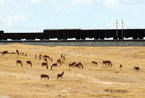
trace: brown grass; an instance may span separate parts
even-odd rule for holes
[[[15,52],[17,48],[21,52],[27,53],[27,56],[18,55],[14,54],[10,54],[0,55],[0,97],[9,98],[17,98],[15,97],[22,98],[36,98],[61,97],[68,98],[66,97],[73,98],[85,98],[89,97],[94,98],[143,98],[145,95],[145,47],[55,47],[37,46],[18,44],[14,44],[10,45],[0,45],[0,52],[6,50],[10,52]],[[53,62],[48,61],[49,69],[43,68],[41,67],[41,63],[45,61],[41,60],[40,62],[38,59],[35,59],[35,54],[39,55],[40,54],[45,54],[50,56],[53,60]],[[50,70],[52,63],[56,62],[57,59],[59,59],[62,53],[66,58],[65,64],[60,65],[52,70]],[[74,61],[80,62],[84,65],[84,69],[72,68],[68,68],[68,64]],[[109,60],[113,63],[113,67],[104,67],[106,66],[101,64],[103,60]],[[50,80],[41,80],[40,75],[45,74],[49,75]],[[59,74],[64,70],[64,75],[62,79],[57,80],[57,74]],[[23,61],[24,67],[15,64],[18,59]],[[33,66],[31,69],[30,65],[26,66],[26,61],[29,60],[32,62]],[[140,72],[136,72],[133,68],[136,66],[141,68]],[[100,63],[96,66],[91,63],[92,61],[96,61]],[[119,68],[120,64],[124,65],[121,72]],[[126,90],[128,92],[122,92]]]

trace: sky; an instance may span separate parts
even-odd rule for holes
[[[118,21],[119,28],[121,28],[122,20],[124,21],[124,28],[145,28],[145,0],[0,0],[0,29],[4,30],[6,32],[41,32],[45,29],[110,29],[115,28],[115,23],[117,19]]]

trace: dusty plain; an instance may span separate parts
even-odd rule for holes
[[[40,46],[27,45],[19,44],[13,44],[9,45],[0,45],[0,52],[7,50],[10,52],[15,52],[17,48],[19,51],[27,54],[27,56],[20,55],[14,54],[3,54],[5,55],[0,54],[0,98],[145,98],[145,47],[66,47],[60,46],[56,47]],[[41,64],[44,60],[35,59],[35,55],[39,55],[40,54],[44,55],[49,55],[53,60],[54,62],[48,61],[49,68],[47,69],[41,67]],[[65,56],[66,60],[63,64],[56,67],[52,70],[50,70],[51,65],[58,59],[60,58],[61,54]],[[80,62],[84,65],[84,69],[74,68],[69,68],[68,64],[74,62]],[[104,60],[110,60],[114,66],[111,67],[107,67],[101,63]],[[40,74],[45,74],[49,75],[50,80],[45,80],[40,78]],[[26,66],[26,61],[29,60],[32,62],[33,66],[32,69],[30,66]],[[64,76],[57,80],[57,74],[59,74],[64,70]],[[16,60],[21,60],[25,66],[16,65]],[[133,66],[139,67],[141,71],[136,71]],[[99,65],[92,64],[91,61],[97,61]],[[123,67],[121,71],[119,67],[122,63]]]

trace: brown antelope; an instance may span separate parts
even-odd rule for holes
[[[16,52],[19,56],[19,51],[17,50],[16,51]]]
[[[108,65],[108,68],[109,66],[112,67],[112,62],[108,60],[101,62],[106,65]]]
[[[40,61],[42,57],[42,56],[40,53],[39,58]]]
[[[92,64],[95,64],[97,67],[98,62],[94,61],[92,61]]]
[[[48,70],[48,66],[47,62],[43,62],[42,64],[42,68],[43,66],[46,67]]]
[[[43,78],[49,80],[49,76],[45,74],[40,74],[42,75],[40,76],[42,80]]]
[[[59,59],[58,58],[57,63],[61,65],[63,63],[65,63],[61,60],[63,59]]]
[[[26,56],[27,56],[26,52],[25,55]]]
[[[44,60],[47,64],[47,58],[44,58]]]
[[[52,71],[52,68],[58,66],[57,62],[56,64],[55,62],[53,65],[52,63],[51,69]]]
[[[49,59],[51,58],[47,55],[44,55],[43,58],[47,58]]]
[[[2,54],[3,55],[8,53],[8,51],[5,51],[1,52]]]
[[[48,59],[52,62],[53,62],[53,59],[52,58]]]
[[[23,64],[21,60],[17,60],[16,63],[16,65],[20,64],[23,68]]]
[[[122,67],[123,67],[121,63],[120,65],[120,69],[122,72]]]
[[[64,55],[61,55],[61,58],[65,61],[66,60]]]
[[[74,67],[81,68],[81,66],[83,70],[83,67],[83,66],[81,62],[78,63],[74,65]]]
[[[74,63],[69,63],[69,67],[74,67],[76,64],[76,62],[72,62]]]
[[[49,59],[52,63],[53,60],[50,56],[46,55],[43,56],[44,59]]]
[[[62,78],[64,74],[64,70],[62,73],[57,75],[57,79]]]
[[[27,64],[31,65],[32,68],[32,62],[30,61],[26,61],[26,66]]]
[[[35,59],[37,59],[37,55],[35,53]]]
[[[134,65],[134,69],[137,71],[141,70],[140,69],[139,67],[135,67]]]
[[[22,53],[20,53],[24,56],[26,54]]]
[[[24,56],[27,56],[27,54],[22,52],[21,54]]]

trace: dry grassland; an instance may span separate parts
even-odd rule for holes
[[[145,47],[62,47],[64,46],[58,47],[37,46],[18,44],[13,44],[9,45],[0,45],[0,52],[7,50],[10,52],[15,52],[18,48],[19,52],[27,53],[27,56],[20,55],[14,54],[3,54],[5,55],[0,54],[0,97],[3,98],[145,98]],[[44,60],[35,59],[35,54],[49,55],[53,60],[54,62],[48,61],[49,69],[43,68],[42,69],[41,64]],[[59,59],[61,54],[65,56],[66,60],[64,64],[60,65],[52,70],[50,70],[51,65]],[[74,62],[80,62],[84,65],[84,69],[74,68],[68,68],[69,63]],[[109,60],[113,63],[113,67],[107,67],[101,63],[104,60]],[[45,74],[49,75],[50,80],[45,80],[40,78],[40,74]],[[64,75],[61,79],[57,80],[57,74],[62,73],[60,72],[64,71]],[[16,60],[21,60],[25,66],[16,65]],[[26,61],[29,60],[32,62],[33,66],[31,69],[30,65],[26,66]],[[134,66],[140,67],[140,71],[138,72],[134,70]],[[98,62],[97,66],[91,63],[93,60]],[[118,68],[121,63],[123,66],[122,71]]]

